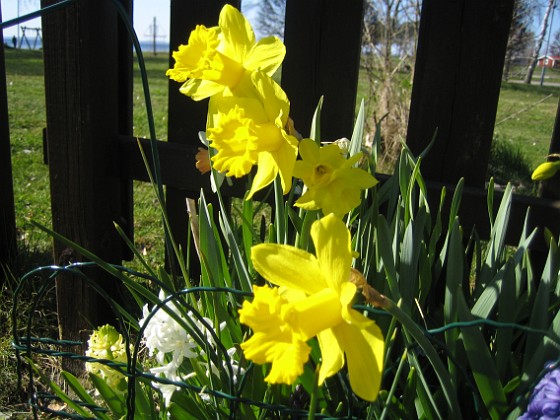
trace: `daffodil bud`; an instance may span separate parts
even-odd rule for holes
[[[560,167],[560,161],[556,161],[554,162],[545,162],[540,164],[533,172],[531,177],[533,181],[541,181],[546,180],[554,176]]]

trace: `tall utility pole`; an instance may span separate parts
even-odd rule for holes
[[[157,38],[161,38],[165,36],[166,35],[158,35],[158,31],[157,20],[155,16],[153,18],[153,22],[150,26],[149,36],[151,36],[152,40],[152,44],[153,54],[157,56]]]
[[[555,0],[549,0],[543,19],[539,35],[536,42],[531,61],[527,70],[527,73],[523,82],[530,85],[532,78],[538,59],[540,50],[545,37],[548,25],[548,21],[554,5]]]
[[[16,36],[17,36],[15,48],[18,48],[20,32],[20,25],[18,20],[17,27]],[[18,0],[17,7],[17,16],[19,19],[20,15],[20,0]]]
[[[554,19],[554,11],[556,6],[554,3],[551,14],[551,17],[550,28],[547,39],[547,43],[545,51],[545,57],[549,55],[548,54],[550,47],[550,41],[552,30]],[[543,64],[546,63],[546,57],[543,63],[541,74],[540,82],[540,86],[542,87],[544,83],[545,74],[547,66]]]

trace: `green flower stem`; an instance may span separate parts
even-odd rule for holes
[[[319,376],[320,364],[318,364],[316,369],[315,372],[313,384],[313,388],[310,397],[310,403],[308,411],[308,420],[313,420],[315,417],[315,413],[317,405],[318,399],[318,387],[319,389],[318,382]]]
[[[462,418],[456,395],[451,392],[454,388],[447,370],[436,351],[424,333],[416,324],[401,308],[388,298],[371,288],[370,287],[368,300],[377,307],[379,307],[387,311],[401,323],[406,331],[416,342],[422,349],[429,360],[437,376],[441,386],[441,389],[448,403],[449,409],[449,414],[448,418],[458,419]]]
[[[383,420],[387,417],[389,407],[393,396],[396,391],[397,386],[399,382],[399,379],[406,362],[408,353],[406,349],[403,352],[403,353],[396,372],[394,378],[393,383],[386,398],[385,405],[381,414],[379,420]]]

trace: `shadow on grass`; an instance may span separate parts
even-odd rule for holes
[[[29,406],[26,404],[29,398],[27,387],[29,382],[26,368],[19,372],[22,376],[18,378],[16,353],[12,345],[13,335],[13,306],[15,299],[15,291],[23,275],[35,268],[52,264],[52,256],[48,251],[26,248],[20,250],[0,290],[0,365],[2,369],[0,376],[0,414],[6,414],[12,419],[30,418]],[[16,326],[21,336],[27,335],[25,331],[29,317],[34,307],[31,335],[35,337],[58,338],[58,326],[56,308],[56,296],[54,287],[49,287],[42,299],[38,303],[36,307],[33,306],[38,296],[38,291],[44,280],[41,274],[36,274],[27,279],[25,286],[17,298],[17,311],[15,315]],[[59,361],[50,356],[42,355],[35,355],[34,360],[42,366],[47,366],[47,375],[54,379],[58,374]]]
[[[5,61],[7,74],[22,76],[43,76],[44,70],[43,56],[42,51],[38,50],[10,49],[5,49]]]
[[[514,189],[515,193],[533,196],[537,195],[538,189],[537,184],[531,180],[531,176],[533,169],[524,155],[522,150],[519,146],[508,141],[496,137],[492,143],[491,153],[490,158],[487,175],[488,179],[492,177],[496,184],[504,185],[510,182]]]

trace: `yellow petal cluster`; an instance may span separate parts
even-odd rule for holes
[[[253,95],[245,97],[239,96],[223,96],[215,99],[210,107],[207,134],[210,144],[217,152],[211,159],[215,169],[229,176],[240,177],[248,174],[254,165],[258,167],[247,199],[251,198],[255,192],[271,184],[278,174],[280,177],[283,191],[285,195],[291,188],[293,167],[297,157],[298,139],[286,131],[289,112],[289,100],[281,87],[262,71],[253,71],[251,75],[251,83],[254,88]]]
[[[280,175],[283,192],[287,194],[291,187],[293,167],[297,156],[297,138],[289,133],[289,101],[282,89],[270,77],[279,68],[285,55],[285,45],[276,37],[267,37],[257,42],[251,25],[239,11],[230,5],[225,5],[220,12],[218,25],[213,27],[199,25],[191,32],[187,45],[181,45],[173,54],[175,65],[165,73],[172,79],[183,83],[179,91],[195,100],[210,98],[207,123],[207,137],[216,153],[211,153],[213,166],[216,170],[229,176],[241,177],[249,174],[254,166],[258,166],[247,199],[251,198],[255,192],[271,184],[276,177]]]
[[[285,46],[277,37],[267,37],[257,42],[252,27],[242,14],[235,8],[230,5],[226,5],[222,8],[219,18],[218,26],[208,27],[199,24],[190,34],[187,45],[180,45],[177,51],[173,52],[174,66],[165,73],[173,80],[183,83],[179,91],[195,100],[200,100],[222,93],[225,89],[234,90],[247,73],[258,69],[270,76],[279,68],[285,55]]]
[[[294,176],[303,180],[308,190],[296,201],[295,205],[308,210],[315,210],[322,209],[324,214],[334,213],[337,217],[341,217],[359,205],[361,201],[361,190],[372,187],[377,184],[377,180],[369,173],[359,168],[355,168],[354,164],[361,158],[361,152],[345,160],[339,145],[331,144],[321,147],[311,139],[303,139],[299,146],[299,152],[302,159],[297,161],[294,168]]]
[[[277,287],[255,287],[253,302],[245,301],[240,312],[240,321],[250,327],[254,333],[250,339],[241,344],[246,358],[260,364],[273,363],[266,380],[271,383],[293,383],[303,371],[303,365],[308,360],[310,349],[306,341],[317,336],[322,355],[322,362],[319,373],[319,385],[347,364],[350,383],[353,390],[359,397],[369,401],[375,400],[379,391],[383,364],[384,344],[382,333],[375,323],[351,307],[356,291],[356,285],[350,282],[352,257],[349,232],[344,223],[335,215],[331,214],[312,224],[311,235],[316,251],[315,255],[288,245],[262,244],[252,247],[251,258],[257,272]]]

